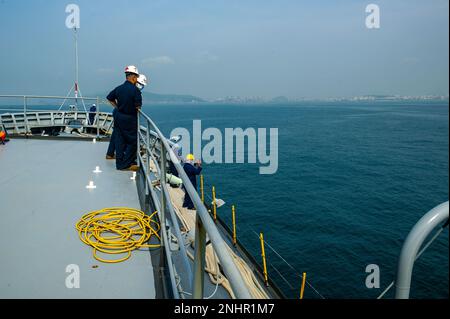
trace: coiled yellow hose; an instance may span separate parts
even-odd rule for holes
[[[76,225],[79,237],[85,244],[93,248],[93,257],[100,262],[109,263],[119,263],[128,260],[131,256],[132,251],[144,248],[159,248],[161,244],[147,244],[154,236],[159,240],[160,225],[153,218],[157,212],[149,216],[141,211],[130,208],[114,207],[91,212],[83,216]],[[125,254],[125,257],[117,259],[106,259],[98,256],[98,252],[106,254],[118,255]]]

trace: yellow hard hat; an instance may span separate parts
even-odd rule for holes
[[[195,159],[194,155],[192,154],[188,154],[186,157],[187,160],[190,161],[194,161]]]

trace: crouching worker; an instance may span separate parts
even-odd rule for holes
[[[186,156],[186,161],[183,167],[189,179],[196,190],[197,190],[197,176],[201,174],[202,169],[201,165],[201,161],[199,160],[194,163],[195,159],[194,155],[190,154]],[[188,193],[185,188],[185,196],[184,198],[183,207],[188,209],[194,211],[195,207]]]

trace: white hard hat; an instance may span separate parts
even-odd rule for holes
[[[138,75],[139,75],[139,72],[136,66],[130,65],[129,67],[128,65],[125,69],[125,73],[132,73]]]
[[[140,74],[137,80],[138,83],[144,86],[148,85],[147,84],[147,77],[145,75],[141,74]]]
[[[170,137],[170,141],[172,141],[174,143],[178,143],[182,138],[182,136],[181,135],[178,135]]]

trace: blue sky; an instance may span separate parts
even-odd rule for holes
[[[449,83],[448,0],[401,0],[369,1],[353,0],[339,1],[239,0],[205,0],[201,1],[149,0],[120,1],[110,0],[81,1],[31,0],[0,0],[0,93],[65,95],[72,85],[74,74],[73,36],[65,26],[65,5],[72,3],[78,4],[81,10],[80,49],[80,85],[84,95],[99,94],[107,91],[123,80],[123,67],[128,64],[135,64],[153,80],[148,90],[158,93],[191,94],[207,98],[227,96],[253,96],[272,97],[282,95],[293,98],[302,97],[335,97],[374,94],[422,95],[426,94],[447,95]],[[381,28],[377,30],[365,28],[365,8],[370,3],[379,4],[381,11]]]

